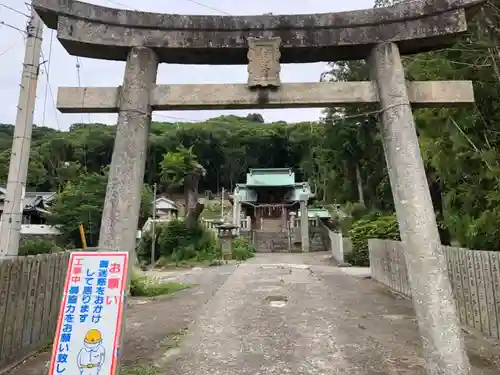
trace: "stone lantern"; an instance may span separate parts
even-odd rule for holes
[[[232,259],[232,251],[233,239],[237,236],[232,232],[239,227],[230,223],[223,223],[217,227],[218,231],[218,238],[220,239],[222,255],[222,259],[226,261]]]

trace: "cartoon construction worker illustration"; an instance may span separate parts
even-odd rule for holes
[[[80,371],[80,375],[99,375],[100,372],[105,360],[105,349],[102,345],[102,335],[100,331],[96,329],[91,329],[86,334],[84,340],[84,346],[77,355],[77,364]]]

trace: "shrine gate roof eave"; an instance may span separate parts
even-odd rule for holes
[[[86,57],[114,60],[126,60],[129,48],[140,45],[152,48],[158,53],[160,62],[190,64],[247,64],[248,37],[277,36],[281,38],[281,63],[300,63],[320,61],[330,61],[365,58],[370,46],[382,42],[396,42],[402,54],[411,54],[441,48],[454,42],[457,36],[467,30],[467,21],[485,0],[426,0],[406,2],[390,7],[333,13],[297,15],[225,16],[205,15],[182,15],[141,12],[103,7],[78,1],[58,0],[34,0],[32,4],[47,26],[57,30],[59,40],[70,54]]]
[[[280,168],[249,168],[249,172],[248,173],[253,174],[257,174],[268,173],[266,174],[272,173],[270,174],[279,173],[283,174],[286,173],[293,173],[292,169],[288,167],[284,167]]]
[[[296,188],[300,188],[304,186],[304,184],[309,184],[306,182],[294,182],[296,183],[288,184],[287,183],[281,184],[265,184],[267,183],[259,184],[253,184],[255,183],[250,184],[240,183],[242,184],[237,184],[236,186],[241,189],[252,189],[270,187],[277,187]]]
[[[317,217],[321,219],[324,219],[331,218],[331,215],[327,209],[321,209],[313,208],[309,208],[308,211],[308,216],[309,218],[313,218]],[[300,210],[297,214],[297,217],[299,218],[301,217],[301,213]]]
[[[295,184],[273,184],[263,183],[261,184],[244,184],[244,187],[249,188],[255,188],[253,189],[259,188],[274,187],[278,188],[281,187],[286,188],[290,188],[295,187]]]

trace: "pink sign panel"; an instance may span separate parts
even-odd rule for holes
[[[70,375],[114,375],[118,364],[118,354],[120,333],[127,279],[128,252],[73,252],[70,258],[64,288],[64,293],[58,319],[49,371],[49,375],[65,374]]]

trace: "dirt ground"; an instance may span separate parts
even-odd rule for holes
[[[177,281],[196,285],[195,287],[178,292],[173,295],[153,298],[133,298],[129,300],[129,307],[126,311],[126,331],[124,345],[123,365],[127,371],[134,375],[142,375],[139,370],[133,371],[134,367],[147,367],[164,357],[166,353],[175,352],[183,335],[199,311],[234,271],[237,266],[229,265],[230,266],[213,267],[192,271],[182,270],[165,273],[156,273],[155,276],[164,275],[165,279],[172,277]],[[46,375],[50,352],[43,352],[29,359],[7,374],[11,375]],[[150,375],[146,371],[143,375]],[[126,371],[124,375],[128,375]]]
[[[396,295],[371,280],[347,275],[332,265],[325,253],[309,254],[261,254],[244,264],[162,273],[155,272],[154,276],[170,281],[190,283],[197,286],[169,296],[150,299],[132,299],[126,313],[126,336],[124,344],[123,375],[168,375],[235,374],[273,374],[277,373],[302,374],[424,374],[419,338],[411,302]],[[468,331],[463,331],[474,375],[495,375],[500,373],[500,345]],[[40,353],[9,373],[13,375],[45,375],[49,353]],[[285,296],[282,308],[269,308],[269,299]],[[148,366],[155,366],[156,370],[148,370]]]

